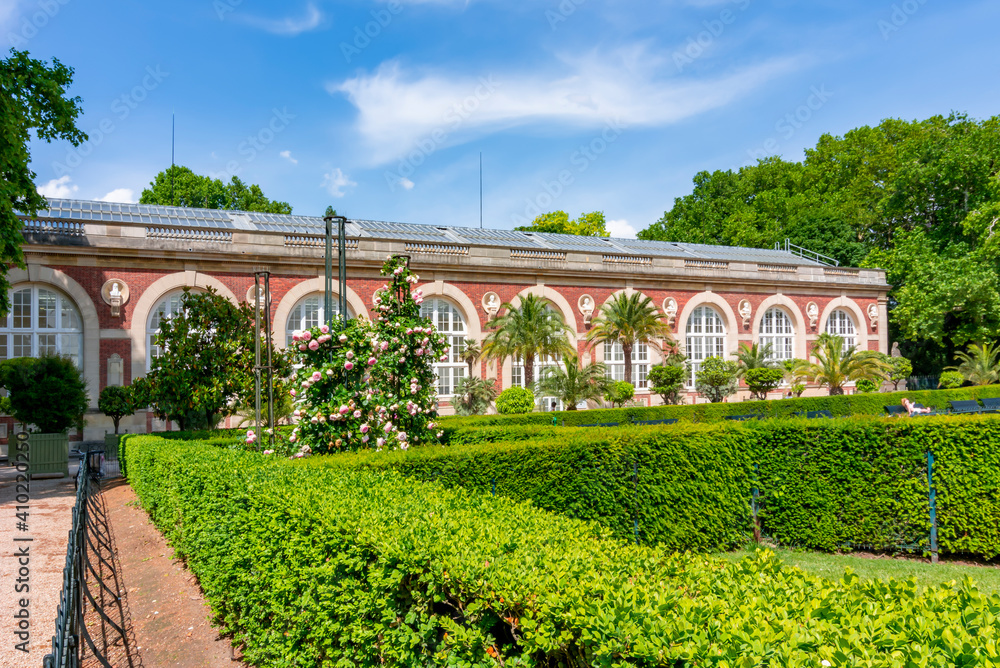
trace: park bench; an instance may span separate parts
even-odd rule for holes
[[[607,423],[603,423],[583,424],[578,426],[585,427],[612,427],[619,426],[619,422],[611,422]]]
[[[750,415],[732,415],[724,416],[724,420],[737,421],[745,421],[753,419],[760,419],[761,415],[752,414]]]
[[[797,413],[796,416],[804,416],[808,419],[821,418],[834,418],[833,414],[828,410],[824,409],[822,410],[807,411],[803,413]]]
[[[985,398],[981,400],[984,407],[983,410],[984,413],[991,412],[1000,412],[1000,398]]]
[[[951,412],[954,414],[977,414],[982,412],[982,407],[977,400],[961,400],[959,401],[949,401],[951,408]]]
[[[636,421],[632,424],[639,425],[667,425],[674,424],[679,420],[676,418],[672,418],[668,419],[660,419],[652,420]]]
[[[905,416],[909,413],[904,406],[900,405],[888,405],[883,407],[888,416],[893,417]]]

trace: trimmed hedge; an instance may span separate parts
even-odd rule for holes
[[[1000,418],[989,415],[903,419],[862,417],[830,420],[781,419],[756,422],[613,428],[579,428],[525,425],[453,429],[448,448],[429,448],[394,454],[365,453],[347,457],[315,459],[313,465],[397,470],[415,478],[492,492],[518,500],[529,499],[543,508],[573,517],[600,521],[622,539],[637,539],[677,549],[719,549],[748,540],[750,533],[752,488],[759,488],[759,520],[764,533],[779,543],[824,550],[878,549],[929,549],[929,511],[926,449],[934,449],[940,551],[993,559],[1000,555],[1000,447]]]
[[[790,417],[795,413],[804,411],[829,410],[836,417],[859,415],[883,416],[885,405],[899,405],[904,395],[917,403],[943,411],[949,408],[948,401],[1000,397],[1000,384],[944,390],[929,390],[756,401],[602,409],[538,413],[522,415],[452,416],[441,418],[440,422],[445,427],[457,428],[474,425],[551,424],[554,415],[567,426],[611,422],[627,423],[631,421],[675,418],[684,422],[710,422],[722,420],[725,416],[755,414],[767,417]]]
[[[258,666],[521,666],[772,666],[863,665],[871,667],[985,665],[1000,659],[1000,595],[983,596],[969,583],[917,592],[915,582],[861,582],[849,573],[835,583],[781,567],[770,552],[732,564],[625,544],[604,535],[595,525],[554,516],[521,503],[405,480],[396,472],[317,467],[206,446],[139,436],[128,438],[129,480],[153,520],[196,575],[224,633],[232,634],[248,663]]]

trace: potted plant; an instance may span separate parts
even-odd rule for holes
[[[38,358],[16,358],[0,363],[0,383],[9,393],[9,408],[15,419],[27,426],[33,426],[29,438],[29,475],[52,474],[68,475],[68,457],[69,453],[68,430],[72,427],[83,428],[83,415],[88,406],[86,384],[79,370],[71,359],[54,355],[44,355]]]

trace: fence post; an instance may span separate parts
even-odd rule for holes
[[[933,482],[933,478],[934,456],[932,451],[927,451],[929,511],[930,521],[930,541],[931,563],[934,564],[938,563],[938,538],[937,527],[936,504],[936,491]]]
[[[751,508],[752,512],[753,534],[755,543],[759,545],[761,543],[762,537],[758,513],[759,497],[758,478],[759,470],[758,465],[755,461],[754,466],[755,476],[752,491],[752,503]]]

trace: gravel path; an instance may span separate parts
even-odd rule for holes
[[[15,468],[5,465],[0,468],[0,668],[40,668],[44,655],[50,652],[60,594],[75,495],[76,462],[71,462],[69,478],[31,481],[29,491],[29,514],[27,518],[28,531],[19,531],[16,504],[18,491]],[[28,603],[30,640],[25,653],[14,648],[21,640],[15,637],[16,623],[14,616],[19,608],[19,600],[27,596]],[[29,545],[29,592],[17,593],[15,589],[21,566],[16,551]],[[14,538],[29,538],[33,541],[16,542]]]

